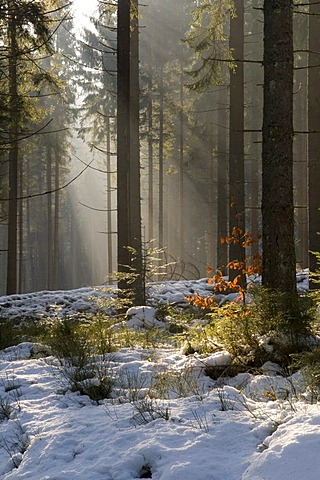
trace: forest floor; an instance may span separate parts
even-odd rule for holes
[[[217,367],[226,365],[231,357],[225,350],[208,355],[195,353],[188,356],[173,345],[163,343],[156,346],[123,348],[110,354],[96,357],[96,361],[113,380],[112,392],[108,399],[96,401],[69,388],[66,371],[58,360],[45,348],[28,341],[0,351],[0,478],[4,480],[14,479],[43,480],[131,480],[139,478],[151,478],[155,480],[301,480],[319,480],[320,411],[319,404],[311,399],[300,371],[285,376],[276,365],[269,362],[257,373],[240,373],[231,378],[224,376],[214,380],[206,374],[208,366]],[[102,295],[98,290],[81,289],[67,292],[45,292],[0,298],[1,315],[17,319],[22,312],[26,317],[52,315],[95,309],[93,297]],[[175,305],[183,303],[186,294],[208,292],[206,281],[155,283],[152,288],[154,302],[169,302]],[[141,322],[157,322],[151,308],[142,310],[131,310],[130,328],[142,328]],[[306,276],[300,275],[300,290],[306,288]]]

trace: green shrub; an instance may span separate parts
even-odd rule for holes
[[[185,368],[181,370],[167,368],[164,370],[160,370],[153,376],[148,394],[150,398],[159,398],[163,399],[178,398],[193,396],[196,396],[198,399],[202,400],[204,394],[204,390],[201,385],[196,375],[191,368]]]
[[[296,369],[301,369],[305,381],[308,387],[311,394],[311,400],[318,401],[320,396],[320,345],[318,345],[308,351],[303,352],[292,356],[293,361],[292,366]]]
[[[0,318],[0,350],[4,349],[11,346],[15,345],[19,343],[19,338],[17,329],[13,322],[7,319]]]
[[[204,311],[192,306],[180,308],[165,304],[157,308],[157,318],[160,319],[165,320],[167,325],[167,342],[180,346],[183,352],[186,354],[194,353],[195,351],[199,353],[210,353],[217,350],[217,345],[213,339],[212,334],[212,327],[210,326],[210,322]]]
[[[171,414],[171,409],[169,404],[164,401],[160,401],[152,398],[145,398],[138,400],[132,404],[136,413],[133,415],[132,420],[133,423],[138,426],[147,424],[153,421],[158,419],[162,419],[167,421],[170,420]]]
[[[115,331],[113,327],[115,322],[114,319],[104,314],[98,313],[87,326],[85,332],[88,337],[93,349],[97,354],[102,355],[115,351],[117,347],[116,342]]]
[[[278,312],[284,311],[278,305],[285,300],[280,292],[271,292],[261,287],[251,290],[252,300],[248,305],[233,303],[228,304],[222,307],[215,307],[210,315],[213,327],[213,335],[234,357],[251,366],[261,366],[265,361],[270,360],[285,366],[291,363],[291,355],[303,351],[306,347],[310,329],[311,318],[307,313],[303,315],[298,310],[296,319],[290,318]]]
[[[90,345],[90,340],[87,334],[87,326],[80,323],[75,319],[67,317],[61,320],[57,320],[53,325],[46,340],[47,344],[51,347],[54,355],[58,358],[67,360],[72,366],[83,367],[88,363],[88,359],[92,352]]]
[[[48,330],[50,329],[51,323],[44,319],[37,320],[34,317],[30,318],[23,317],[21,320],[0,319],[0,350],[26,341],[35,342],[42,342],[47,335]]]
[[[47,340],[52,352],[59,359],[61,377],[67,387],[72,391],[76,391],[83,395],[87,395],[94,401],[98,401],[109,397],[111,393],[113,384],[112,376],[110,372],[109,361],[106,356],[112,349],[112,338],[109,330],[100,317],[96,322],[91,323],[81,323],[73,318],[66,318],[58,322],[53,325]]]

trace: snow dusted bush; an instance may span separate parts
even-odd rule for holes
[[[66,388],[84,395],[88,395],[93,401],[98,401],[109,397],[111,393],[113,382],[109,367],[109,361],[105,354],[105,350],[112,350],[109,336],[105,338],[103,329],[101,324],[95,326],[97,330],[92,328],[92,325],[84,325],[67,318],[57,322],[52,328],[48,341],[53,353],[58,358],[61,379]],[[104,353],[103,355],[99,355],[101,348]]]

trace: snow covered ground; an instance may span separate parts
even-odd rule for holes
[[[2,317],[15,319],[25,317],[27,318],[46,315],[61,315],[65,314],[70,315],[80,312],[95,312],[98,308],[97,304],[93,299],[105,296],[109,297],[108,288],[96,287],[98,288],[85,287],[76,290],[58,291],[46,291],[6,296],[0,296],[0,318]],[[174,305],[187,305],[186,295],[190,295],[197,293],[202,296],[208,296],[212,295],[212,285],[208,284],[206,278],[196,280],[184,280],[178,281],[156,282],[150,284],[149,295],[153,303],[157,304],[162,303],[168,303]],[[308,271],[302,271],[297,274],[297,285],[300,292],[307,292],[308,288]],[[226,296],[222,295],[217,295],[222,301],[226,301]],[[234,301],[234,294],[230,294],[229,298]]]
[[[186,356],[169,347],[146,350],[141,348],[123,349],[110,355],[107,360],[108,370],[114,379],[113,399],[94,402],[87,397],[68,390],[59,364],[47,352],[41,352],[32,343],[25,343],[0,351],[0,479],[57,480],[131,480],[139,478],[151,478],[155,480],[301,480],[320,480],[320,407],[309,401],[301,375],[297,373],[288,378],[278,375],[273,365],[267,364],[260,376],[243,373],[224,382],[213,380],[204,374],[204,366],[225,364],[230,360],[227,352],[219,352],[205,358],[197,354]],[[81,289],[73,292],[48,292],[0,298],[2,312],[13,318],[23,311],[25,316],[48,313],[54,304],[65,307],[66,311],[74,311],[80,306],[89,311],[91,289]],[[175,282],[154,286],[154,294],[159,299],[175,303],[183,302],[184,295],[193,291],[208,291],[205,282]],[[162,376],[167,379],[166,386],[159,381],[153,397],[145,399],[144,394]]]

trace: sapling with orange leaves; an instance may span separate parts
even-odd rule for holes
[[[208,283],[213,285],[213,292],[224,293],[238,293],[238,297],[237,301],[245,303],[247,287],[252,285],[249,277],[261,275],[261,257],[258,253],[248,256],[244,252],[259,240],[260,236],[256,237],[250,232],[244,232],[240,227],[236,226],[232,228],[231,234],[221,238],[220,243],[224,245],[239,245],[239,259],[234,259],[227,264],[227,269],[240,272],[233,279],[229,279],[223,276],[223,272],[219,269],[212,275],[213,271],[211,267],[206,268],[209,276]],[[214,296],[208,297],[202,297],[196,294],[187,296],[188,301],[193,305],[205,309],[211,309],[217,306]]]

